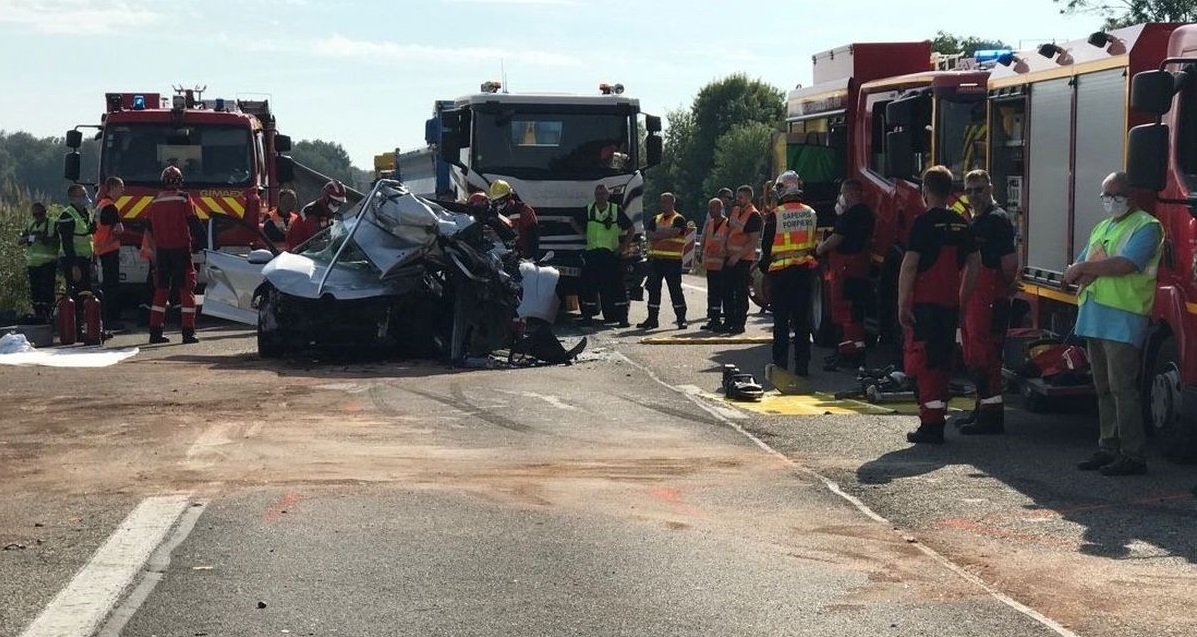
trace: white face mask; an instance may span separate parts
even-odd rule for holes
[[[842,215],[846,210],[848,206],[847,205],[844,195],[840,194],[835,205],[835,211],[837,215]]]
[[[1107,214],[1115,218],[1120,217],[1128,212],[1129,208],[1129,201],[1124,197],[1111,197],[1109,198],[1103,197],[1103,205]]]

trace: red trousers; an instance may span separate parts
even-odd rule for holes
[[[978,409],[995,411],[1003,409],[1002,396],[1002,382],[1003,350],[1009,323],[1010,305],[1009,288],[998,270],[990,268],[982,268],[978,278],[977,287],[965,309],[961,329],[965,364],[977,389]]]
[[[854,354],[865,350],[865,330],[864,325],[865,305],[869,292],[868,272],[869,264],[867,255],[843,255],[833,252],[829,258],[827,278],[830,295],[832,321],[840,326],[843,335],[837,350],[842,354]]]
[[[181,307],[181,326],[184,331],[194,330],[196,318],[196,300],[195,296],[196,274],[189,249],[157,249],[154,265],[154,292],[150,315],[150,329],[161,329],[165,321],[165,311],[167,303],[173,294],[177,294]]]
[[[914,326],[906,329],[905,368],[907,374],[915,378],[920,420],[923,424],[940,424],[944,422],[950,397],[950,381],[955,348],[955,336],[959,321],[959,308],[930,304],[917,304],[912,308],[915,318]]]

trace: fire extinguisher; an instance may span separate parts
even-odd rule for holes
[[[57,326],[61,345],[73,345],[76,341],[77,334],[76,317],[76,305],[73,299],[68,295],[64,295],[58,302],[56,311],[57,317]]]
[[[83,343],[86,345],[97,345],[101,343],[102,339],[102,320],[101,303],[97,297],[93,294],[85,292],[81,294],[83,306],[83,315],[84,321],[83,328]]]

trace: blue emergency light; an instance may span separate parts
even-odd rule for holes
[[[215,98],[215,111],[219,112],[223,112],[225,109],[225,100],[222,98]]]
[[[146,100],[144,95],[134,95],[132,99],[132,110],[144,110],[146,107]]]
[[[974,55],[974,59],[978,64],[993,63],[997,63],[1005,65],[1009,65],[1009,61],[1003,63],[1003,59],[1012,60],[1013,52],[1008,49],[990,49],[988,50],[977,50]]]

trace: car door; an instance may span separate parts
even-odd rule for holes
[[[262,269],[272,256],[269,251],[259,250],[252,252],[248,257],[209,249],[204,251],[207,282],[202,309],[202,314],[253,326],[257,326],[257,311],[252,307],[253,295],[263,280]]]

